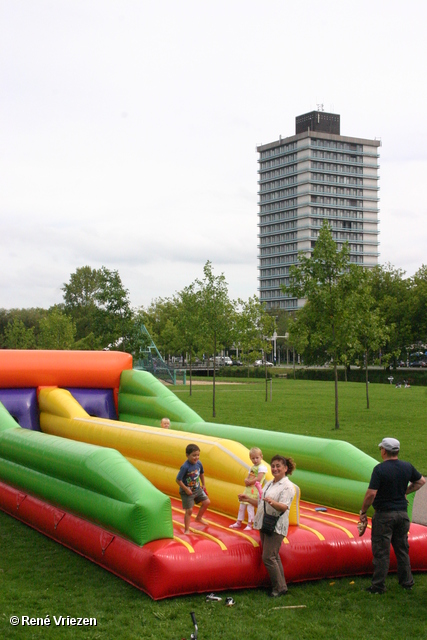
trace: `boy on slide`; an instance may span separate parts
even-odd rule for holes
[[[186,448],[187,461],[181,467],[175,480],[179,486],[179,491],[182,501],[182,505],[185,510],[184,521],[184,533],[189,534],[192,511],[195,503],[202,503],[195,521],[204,524],[209,524],[203,520],[203,516],[210,503],[205,487],[205,482],[203,466],[199,459],[200,455],[200,448],[195,444],[189,444]]]

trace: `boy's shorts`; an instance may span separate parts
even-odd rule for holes
[[[202,487],[200,487],[190,495],[180,491],[183,509],[189,509],[193,507],[195,503],[197,504],[209,498],[205,493]]]

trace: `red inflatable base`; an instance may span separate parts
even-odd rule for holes
[[[261,560],[261,552],[258,533],[229,529],[231,518],[210,512],[205,515],[209,525],[194,525],[190,536],[183,533],[183,511],[180,503],[172,498],[172,510],[174,526],[174,538],[155,541],[141,547],[90,522],[62,510],[8,485],[0,482],[0,506],[2,510],[115,574],[145,592],[154,599],[159,599],[192,593],[269,586],[269,579]],[[330,509],[325,513],[315,512],[315,505],[301,502],[300,526],[291,527],[281,549],[281,556],[288,582],[366,574],[372,573],[372,560],[369,532],[359,539],[356,525],[358,519],[356,515]],[[413,524],[409,535],[412,570],[427,571],[427,528]],[[392,551],[391,570],[396,570],[396,560]]]

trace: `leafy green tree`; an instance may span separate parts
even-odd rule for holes
[[[199,317],[202,340],[201,346],[208,355],[213,354],[213,417],[216,417],[215,398],[215,374],[216,370],[215,359],[219,350],[234,342],[235,315],[234,304],[229,300],[228,287],[224,274],[218,276],[214,275],[211,262],[207,261],[203,269],[204,276],[202,280],[196,279],[194,284],[198,295],[200,312]]]
[[[181,350],[188,354],[190,377],[190,397],[192,394],[192,368],[193,358],[200,350],[202,342],[201,325],[201,296],[194,283],[192,283],[177,294],[174,300],[176,308],[175,324],[174,326],[177,332],[177,341]]]
[[[411,289],[411,280],[404,277],[405,272],[389,264],[376,266],[372,269],[370,281],[372,294],[375,299],[384,323],[388,330],[388,338],[381,351],[396,365],[396,359],[414,339],[413,315],[410,313],[413,308],[413,297]]]
[[[372,290],[373,275],[371,271],[361,269],[357,266],[352,265],[346,277],[349,284],[349,294],[346,309],[347,329],[345,333],[351,338],[347,341],[347,352],[352,358],[362,352],[366,370],[366,376],[365,380],[367,408],[369,409],[369,364],[371,353],[377,353],[383,345],[385,345],[389,337],[389,329],[385,324],[378,305],[373,295]],[[391,356],[385,356],[386,361]]]
[[[289,335],[289,340],[293,347],[293,375],[295,380],[296,362],[296,354],[304,354],[309,347],[310,315],[308,308],[303,307],[289,319],[288,331]]]
[[[17,309],[12,309],[6,310],[4,309],[0,310],[0,344],[4,346],[5,330],[9,323],[12,323],[16,320],[21,321],[26,329],[32,329],[35,341],[37,341],[39,322],[45,316],[47,312],[45,309],[39,308]]]
[[[103,266],[98,272],[99,282],[99,288],[96,296],[97,308],[97,312],[95,316],[95,328],[105,344],[108,348],[124,351],[129,351],[130,340],[133,329],[133,315],[129,298],[129,292],[123,285],[119,274],[117,270],[110,270]]]
[[[334,369],[335,389],[335,429],[339,429],[338,396],[338,376],[337,371],[343,344],[347,337],[344,332],[346,325],[345,311],[349,301],[347,288],[343,286],[343,279],[349,268],[349,250],[346,244],[340,251],[333,239],[330,227],[326,223],[321,229],[311,257],[300,254],[299,263],[291,268],[291,283],[289,287],[291,294],[306,301],[305,305],[298,313],[293,338],[296,344],[305,343],[305,351],[311,359],[319,363],[326,360],[331,361]]]
[[[37,344],[38,348],[42,349],[59,350],[69,350],[74,348],[74,338],[76,333],[76,329],[73,320],[63,313],[57,308],[53,307],[39,323],[39,334]]]
[[[410,303],[407,307],[411,321],[413,342],[427,344],[427,265],[423,264],[419,270],[415,273],[410,282]]]
[[[275,309],[269,312],[274,314],[276,322],[276,331],[277,335],[276,344],[276,348],[277,360],[283,365],[285,361],[289,365],[289,354],[293,347],[290,341],[289,331],[290,325],[294,317],[295,313],[294,311],[287,311],[283,309]]]
[[[93,337],[90,342],[93,349],[99,349],[105,347],[95,329],[98,303],[97,298],[100,286],[100,276],[99,271],[88,266],[78,267],[75,272],[70,275],[69,283],[64,283],[62,289],[66,313],[74,320],[76,327],[76,341],[85,340],[91,333]]]
[[[7,324],[4,330],[3,345],[5,348],[12,349],[34,349],[36,345],[36,342],[34,334],[34,327],[27,328],[22,320],[18,318],[15,318]]]
[[[118,271],[108,269],[104,266],[99,269],[93,269],[88,266],[77,268],[75,273],[71,274],[69,283],[64,283],[62,288],[64,295],[65,311],[74,321],[76,325],[76,336],[77,344],[84,345],[89,343],[96,349],[109,348],[119,350],[127,350],[132,343],[133,328],[133,314],[130,304],[128,290],[124,288]]]
[[[167,361],[169,356],[181,353],[181,348],[177,343],[177,338],[176,333],[171,324],[174,325],[177,314],[177,300],[170,298],[156,298],[147,309],[140,309],[140,316],[158,349],[164,356]]]
[[[243,361],[252,364],[258,359],[271,350],[271,342],[275,329],[275,318],[267,312],[264,304],[260,302],[257,296],[252,296],[245,301],[241,299],[237,300],[240,308],[236,316],[236,334],[235,343],[239,348],[241,355]]]

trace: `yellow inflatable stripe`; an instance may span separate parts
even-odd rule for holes
[[[191,531],[196,534],[211,540],[220,546],[220,547],[223,551],[228,549],[227,548],[218,538],[217,538],[207,533],[193,527],[190,527],[190,531]],[[172,520],[173,524],[180,527],[184,527],[184,523],[174,520]]]
[[[357,524],[358,520],[359,519],[355,516],[352,518],[336,514],[328,513],[328,517],[344,520],[350,522],[354,524]],[[314,508],[310,508],[305,506],[300,507],[305,511],[310,511],[318,513],[319,512],[316,512]],[[368,524],[368,529],[371,529],[371,525]],[[307,514],[302,514],[305,515]]]
[[[191,442],[198,444],[201,450],[201,460],[204,467],[207,487],[212,508],[233,517],[239,506],[237,495],[242,492],[250,464],[248,449],[238,442],[199,434],[190,434],[183,432],[142,425],[136,425],[89,416],[67,390],[55,388],[40,390],[39,398],[41,430],[45,433],[115,449],[121,453],[157,488],[164,493],[179,497],[178,488],[175,479],[179,469],[185,460],[185,445]],[[289,520],[291,525],[298,524],[299,490],[290,507]],[[269,468],[265,480],[273,478]]]
[[[211,540],[220,546],[221,550],[225,551],[227,548],[223,542],[214,536],[205,532],[199,530],[192,527],[190,527],[190,530],[195,533],[204,537]]]
[[[353,534],[347,529],[344,527],[338,524],[325,519],[313,516],[308,515],[304,515],[304,517],[310,519],[318,521],[328,525],[339,529],[345,532],[348,537],[352,539],[354,538]]]
[[[183,540],[177,536],[173,536],[173,540],[183,545],[188,549],[189,553],[195,553],[195,551],[194,549],[187,541]]]
[[[240,536],[251,542],[251,543],[255,548],[259,547],[258,542],[250,536],[241,531],[236,530],[228,528],[213,521],[208,519],[205,514],[204,518],[209,524],[217,528],[222,529],[226,531],[231,534]],[[175,511],[184,514],[184,510],[172,506],[172,511]]]
[[[319,540],[324,541],[325,541],[325,539],[323,535],[321,533],[314,529],[306,525],[301,524],[298,526],[303,529],[309,531],[318,537]]]

